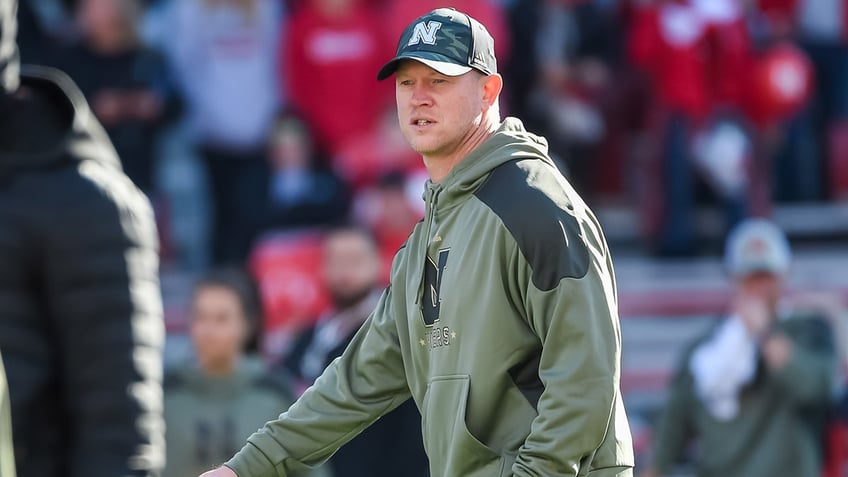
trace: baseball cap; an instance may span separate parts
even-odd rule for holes
[[[494,40],[482,24],[468,15],[451,8],[438,8],[416,19],[405,29],[400,38],[395,57],[386,63],[378,72],[377,79],[384,80],[397,70],[400,62],[405,59],[414,59],[447,76],[458,76],[475,69],[487,75],[497,73],[496,59],[494,52]]]
[[[788,272],[791,259],[791,253],[789,243],[783,231],[770,221],[758,218],[745,220],[734,228],[728,236],[725,257],[725,262],[729,273],[734,276],[742,276],[758,272],[772,273],[778,275],[782,275]]]

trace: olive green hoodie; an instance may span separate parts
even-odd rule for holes
[[[619,390],[620,336],[615,283],[610,255],[598,221],[549,159],[545,140],[526,132],[518,119],[508,118],[496,133],[457,165],[441,183],[428,183],[425,194],[426,214],[394,259],[391,280],[377,307],[345,352],[288,411],[249,438],[248,444],[227,464],[241,477],[286,476],[297,462],[313,465],[327,459],[340,446],[411,395],[421,411],[424,440],[433,477],[552,476],[630,476],[633,463],[630,433]]]

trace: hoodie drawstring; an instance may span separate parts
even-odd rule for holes
[[[437,205],[438,197],[442,189],[438,184],[428,186],[425,196],[425,205],[424,235],[425,243],[423,249],[418,289],[415,298],[415,304],[420,306],[420,300],[423,295],[424,290],[428,256],[428,252],[431,239],[430,235],[435,216],[435,210]]]

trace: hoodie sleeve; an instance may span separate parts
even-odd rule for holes
[[[653,445],[653,467],[659,475],[668,475],[676,462],[684,456],[685,450],[693,434],[692,404],[695,399],[692,378],[689,366],[691,360],[692,350],[688,350],[684,355],[673,379],[670,384],[669,395],[658,421],[654,434]]]
[[[523,283],[526,318],[529,326],[540,339],[542,346],[538,376],[545,387],[537,404],[538,415],[532,423],[530,433],[521,447],[512,469],[515,476],[582,476],[602,463],[604,467],[623,470],[633,464],[625,440],[630,438],[619,389],[620,335],[615,286],[610,258],[599,226],[587,210],[585,215],[560,214],[557,221],[559,233],[534,234],[538,237],[548,237],[542,242],[524,241],[531,245],[523,247],[516,266],[519,286]],[[601,445],[618,438],[621,445]]]
[[[405,401],[410,395],[404,371],[396,325],[390,310],[391,292],[389,287],[382,295],[376,308],[340,358],[334,360],[314,384],[288,410],[252,435],[245,446],[226,464],[241,477],[284,477],[307,468],[313,468],[327,460],[336,450],[361,432],[380,417]]]

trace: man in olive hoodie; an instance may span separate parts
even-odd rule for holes
[[[633,463],[631,440],[619,388],[620,332],[612,261],[598,221],[548,157],[546,140],[527,132],[515,117],[501,121],[497,104],[503,81],[497,71],[492,38],[480,23],[453,9],[437,9],[415,20],[400,37],[397,55],[379,71],[378,80],[396,75],[396,95],[400,126],[411,146],[422,155],[430,177],[425,193],[426,214],[394,259],[390,283],[368,320],[346,350],[288,411],[249,438],[247,445],[222,467],[206,475],[251,477],[284,476],[303,465],[317,465],[385,413],[412,397],[421,411],[424,441],[433,477],[564,476],[630,476]]]

